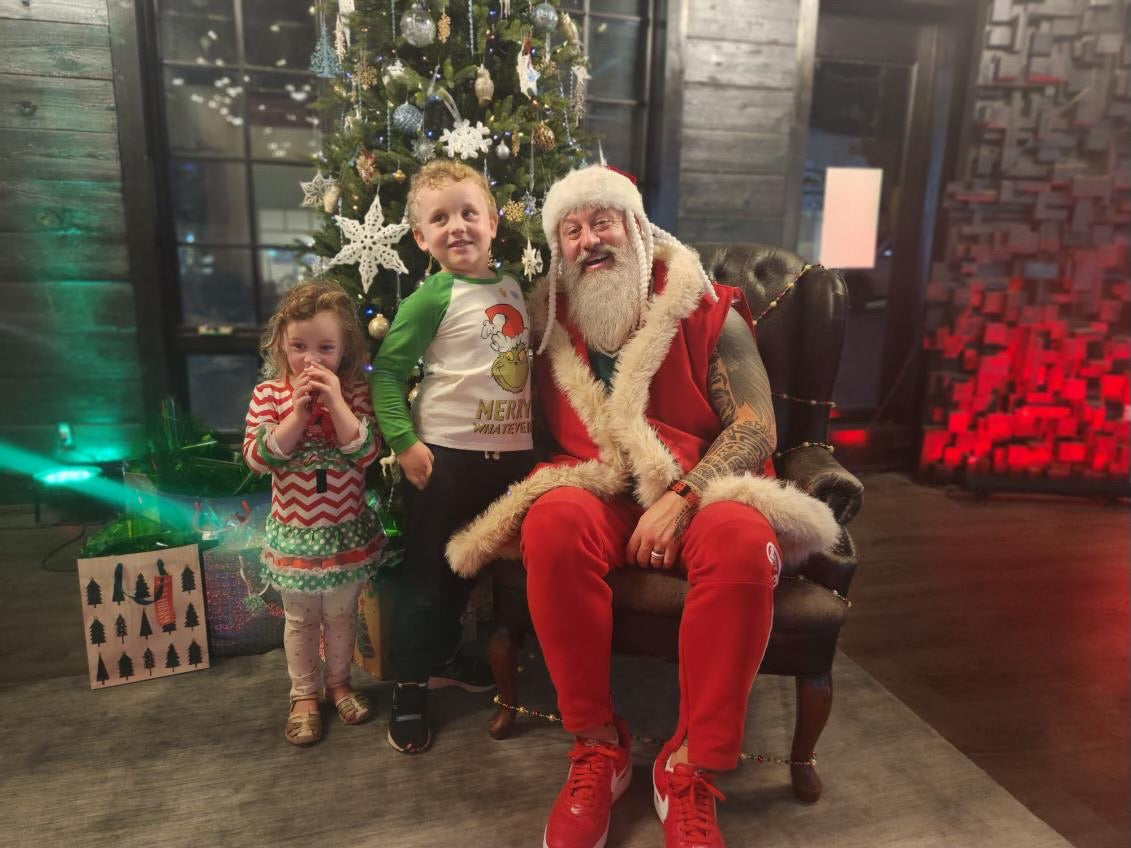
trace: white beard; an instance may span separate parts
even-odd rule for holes
[[[567,297],[569,318],[578,329],[589,347],[610,356],[617,353],[638,325],[642,307],[638,272],[632,251],[627,248],[602,247],[600,251],[610,253],[614,259],[612,267],[586,273],[582,272],[582,264],[591,254],[583,250],[573,263],[563,263],[561,281]]]

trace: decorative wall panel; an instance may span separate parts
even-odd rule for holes
[[[1131,221],[1131,162],[1127,0],[997,0],[990,4],[975,92],[973,123],[960,181],[947,187],[943,259],[934,264],[928,294],[928,373],[921,469],[941,479],[966,481],[974,485],[1080,491],[1126,488],[1131,466],[1128,449],[1131,292],[1127,227]]]

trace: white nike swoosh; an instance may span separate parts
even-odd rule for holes
[[[654,805],[661,823],[665,822],[669,811],[669,798],[660,796],[658,789],[654,784]]]

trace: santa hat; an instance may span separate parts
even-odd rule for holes
[[[542,210],[543,229],[550,249],[550,261],[548,275],[549,310],[546,327],[537,353],[544,352],[555,324],[557,278],[562,254],[559,237],[559,226],[565,215],[580,209],[613,209],[623,212],[630,241],[638,264],[642,304],[648,300],[655,243],[681,245],[676,238],[648,221],[644,210],[642,198],[632,179],[622,172],[603,165],[592,165],[572,171],[553,185],[547,193]],[[718,297],[701,265],[699,270],[704,290],[713,301]]]
[[[523,331],[524,325],[521,313],[513,306],[509,304],[496,304],[485,310],[488,320],[494,325],[498,326],[500,332],[507,338],[515,338]],[[496,318],[501,318],[502,322],[500,327]]]

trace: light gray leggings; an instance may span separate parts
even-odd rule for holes
[[[350,663],[353,657],[356,629],[357,603],[364,582],[358,581],[318,594],[290,591],[280,592],[285,615],[284,645],[291,685],[290,694],[291,701],[317,696],[320,688],[320,637],[324,644],[325,666],[325,687],[329,689],[348,683],[350,676]]]

